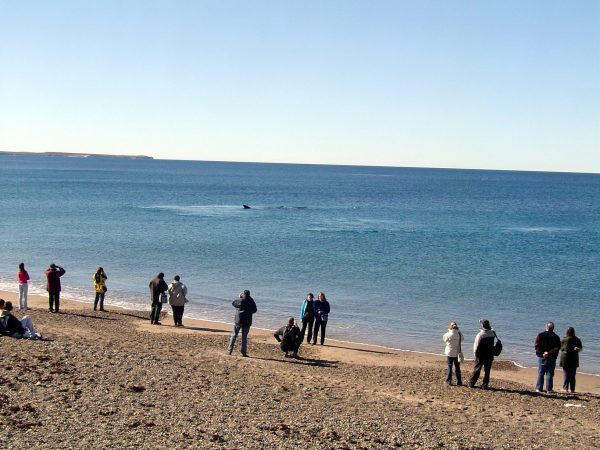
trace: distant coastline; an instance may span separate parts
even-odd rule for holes
[[[146,159],[150,160],[154,159],[153,157],[144,155],[114,155],[104,154],[82,153],[51,152],[29,152],[7,151],[0,151],[0,155],[19,156],[36,156],[59,157],[89,158],[110,158],[133,159]]]

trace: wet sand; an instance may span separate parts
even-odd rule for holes
[[[147,311],[132,311],[111,307],[107,297],[107,312],[94,312],[89,304],[61,300],[61,315],[47,312],[47,298],[30,295],[31,317],[45,340],[33,341],[1,337],[0,446],[4,448],[451,448],[600,448],[600,377],[577,375],[578,396],[536,395],[533,391],[536,369],[521,369],[506,361],[495,361],[489,391],[444,385],[445,357],[389,350],[373,346],[327,341],[325,346],[302,345],[299,360],[284,358],[270,332],[253,328],[249,340],[249,358],[239,357],[239,341],[232,357],[225,352],[231,325],[215,322],[184,320],[185,328],[173,328],[171,316],[163,318],[163,326],[150,326]],[[0,292],[0,297],[15,302],[16,293]],[[467,379],[472,363],[463,362],[463,379]],[[557,388],[562,384],[562,373],[558,369],[554,380]]]

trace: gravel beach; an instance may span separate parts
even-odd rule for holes
[[[174,328],[170,317],[165,318],[162,326],[150,326],[147,311],[111,310],[105,313],[91,311],[91,306],[67,301],[61,314],[48,313],[43,298],[31,297],[29,314],[45,339],[38,341],[1,337],[0,447],[6,449],[109,449],[186,449],[191,448],[248,449],[358,449],[387,448],[501,449],[516,448],[529,449],[600,448],[600,378],[579,375],[582,392],[575,397],[534,394],[532,372],[498,360],[494,365],[490,390],[444,385],[445,362],[444,358],[341,343],[322,346],[302,345],[299,360],[285,358],[268,332],[253,329],[250,334],[249,359],[239,356],[239,343],[232,357],[225,352],[230,326],[224,324],[184,320],[185,328]],[[14,301],[14,293],[2,293],[2,298]],[[463,363],[463,373],[470,371],[471,362]],[[562,373],[557,369],[556,382],[560,387]]]

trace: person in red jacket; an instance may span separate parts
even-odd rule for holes
[[[46,288],[49,295],[49,311],[52,312],[59,313],[59,300],[61,289],[61,283],[60,279],[66,272],[63,268],[52,263],[49,268],[45,270],[45,274],[47,278],[47,283]]]

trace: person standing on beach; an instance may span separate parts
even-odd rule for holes
[[[182,321],[184,310],[184,306],[188,301],[186,297],[187,295],[187,286],[180,282],[180,276],[176,275],[172,283],[168,286],[169,302],[171,306],[173,314],[173,318],[175,326],[179,327],[183,326]]]
[[[478,380],[482,367],[484,370],[484,376],[482,386],[483,389],[487,389],[489,384],[491,369],[494,357],[494,343],[496,335],[492,329],[488,320],[480,320],[480,332],[476,335],[473,348],[475,357],[474,367],[469,382],[469,387],[473,388]]]
[[[247,357],[247,338],[252,322],[252,317],[257,311],[256,303],[250,295],[250,290],[244,290],[239,296],[239,298],[233,301],[232,304],[236,310],[234,325],[228,347],[228,352],[231,356],[238,335],[241,329],[242,333],[241,352],[242,356]]]
[[[325,336],[326,332],[326,327],[328,320],[328,316],[330,312],[330,305],[326,298],[325,294],[322,292],[318,293],[317,301],[314,306],[315,308],[315,324],[314,329],[313,340],[312,344],[315,345],[316,344],[319,331],[321,329],[320,345],[324,345]]]
[[[30,278],[28,273],[25,269],[24,263],[21,262],[18,267],[17,278],[18,283],[19,301],[19,310],[28,310],[27,300],[28,292],[28,281]]]
[[[150,316],[151,324],[157,325],[161,325],[159,320],[162,307],[162,301],[161,297],[166,294],[168,287],[164,279],[164,273],[160,272],[157,276],[150,281],[149,285],[151,296],[151,312]]]
[[[581,340],[575,335],[575,331],[573,327],[569,327],[566,331],[565,336],[561,341],[560,365],[563,369],[564,380],[563,387],[563,392],[575,394],[576,374],[577,369],[579,366],[579,353],[583,348]]]
[[[461,344],[464,339],[456,322],[452,321],[449,325],[448,332],[443,335],[443,340],[446,344],[444,353],[447,357],[447,371],[446,384],[451,386],[452,378],[452,369],[454,364],[456,376],[457,386],[462,386],[462,382],[459,355],[461,352]]]
[[[289,357],[288,353],[292,352],[292,358],[298,358],[298,350],[303,340],[301,332],[298,326],[296,325],[293,317],[289,317],[286,325],[278,329],[274,334],[275,339],[280,343],[281,350],[285,353],[284,357]]]
[[[308,331],[307,339],[307,343],[311,342],[313,331],[313,326],[315,318],[314,307],[314,295],[309,292],[306,297],[301,307],[300,317],[302,321],[301,338],[301,342],[304,340],[305,332]]]
[[[59,313],[59,304],[61,288],[61,282],[60,278],[67,272],[63,268],[52,263],[44,272],[47,278],[46,288],[49,295],[49,312]]]
[[[545,331],[538,334],[535,340],[535,351],[538,358],[538,375],[535,389],[537,393],[542,393],[544,384],[544,378],[546,375],[546,381],[547,393],[553,393],[553,379],[556,365],[556,361],[561,347],[561,340],[554,332],[554,323],[550,321],[546,325]]]
[[[102,267],[98,267],[92,278],[93,285],[95,292],[94,311],[98,310],[97,309],[98,303],[100,303],[100,311],[105,311],[104,306],[105,293],[107,292],[106,281],[107,277]]]

